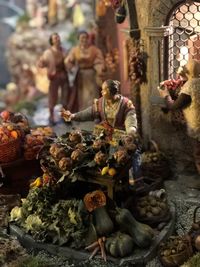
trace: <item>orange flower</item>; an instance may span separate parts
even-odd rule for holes
[[[96,209],[97,208],[101,207],[106,205],[106,197],[104,193],[100,190],[97,190],[86,194],[84,197],[84,203],[86,207],[86,209],[90,212]]]

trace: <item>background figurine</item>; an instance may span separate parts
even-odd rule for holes
[[[50,36],[49,41],[51,47],[45,51],[43,55],[41,57],[38,63],[38,67],[42,67],[40,68],[46,67],[47,69],[47,73],[50,84],[49,85],[48,99],[49,107],[49,122],[51,125],[55,124],[54,115],[54,108],[57,102],[58,98],[58,94],[59,86],[61,89],[61,102],[64,108],[68,107],[67,106],[68,97],[69,89],[69,85],[66,67],[65,68],[64,59],[66,55],[66,54],[64,50],[61,45],[61,43],[60,36],[56,33],[54,33]]]
[[[95,46],[90,44],[89,36],[86,31],[81,31],[78,35],[79,42],[77,46],[71,49],[66,59],[65,58],[65,63],[69,70],[73,70],[73,68],[77,68],[77,73],[75,78],[74,85],[76,91],[76,95],[78,96],[78,104],[79,110],[84,109],[92,104],[94,98],[99,97],[99,92],[98,88],[97,79],[103,75],[104,68],[105,68],[103,55],[100,49]],[[77,96],[73,98],[77,101]]]
[[[182,109],[186,121],[187,127],[188,136],[192,137],[193,143],[193,151],[195,162],[196,167],[199,174],[200,174],[200,111],[200,77],[199,79],[200,71],[200,63],[195,60],[190,59],[186,66],[187,77],[187,81],[182,87],[179,94],[178,98],[174,101],[171,97],[166,86],[161,90],[159,89],[160,96],[164,98],[166,103],[168,110],[173,110]]]

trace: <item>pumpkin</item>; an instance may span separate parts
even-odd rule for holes
[[[116,211],[117,209],[116,221],[124,232],[130,235],[133,239],[136,245],[141,248],[145,248],[149,247],[152,241],[154,234],[153,229],[149,226],[145,224],[140,223],[137,221],[135,219],[131,213],[128,209],[123,209],[117,208]]]
[[[84,203],[86,207],[86,209],[90,212],[92,212],[93,218],[93,223],[95,227],[97,234],[100,236],[106,235],[112,232],[114,227],[113,223],[105,207],[106,203],[106,198],[105,194],[101,191],[99,190],[97,190],[86,194],[84,198]]]
[[[132,253],[134,245],[133,239],[128,235],[120,232],[116,232],[110,237],[106,239],[105,246],[106,250],[111,256],[116,257],[124,257],[129,255]]]

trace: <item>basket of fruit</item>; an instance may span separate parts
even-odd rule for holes
[[[0,128],[0,163],[5,163],[13,161],[19,158],[20,157],[21,149],[21,132],[10,123],[9,124],[1,125]]]
[[[1,163],[5,163],[13,161],[19,158],[20,157],[21,147],[21,139],[19,138],[15,139],[12,139],[5,143],[1,143],[0,146],[0,161]]]
[[[161,262],[163,266],[168,267],[178,267],[180,266],[191,257],[193,253],[192,248],[190,242],[186,236],[181,237],[177,236],[171,236],[165,243],[161,243],[160,246],[158,255]]]
[[[158,225],[158,224],[162,222],[166,222],[170,220],[171,216],[170,210],[167,201],[166,197],[160,197],[157,195],[165,190],[161,189],[159,190],[152,191],[147,195],[138,199],[134,206],[134,208],[133,212],[137,220],[141,222],[145,223],[153,227]]]
[[[192,226],[188,233],[189,238],[191,239],[191,243],[193,248],[195,252],[199,252],[200,250],[200,221],[197,220],[197,212],[199,211],[200,207],[200,206],[198,206],[194,209],[193,220]]]
[[[171,170],[169,160],[165,154],[159,150],[158,146],[156,142],[152,140],[150,140],[149,143],[149,149],[146,151],[142,153],[141,166],[143,176],[145,176],[156,179],[160,178],[165,179],[169,178],[172,173]]]

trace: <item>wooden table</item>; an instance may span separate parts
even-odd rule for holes
[[[116,182],[115,179],[110,176],[106,175],[105,176],[95,175],[96,176],[85,179],[82,177],[81,176],[78,180],[90,183],[93,183],[105,186],[107,188],[107,192],[108,198],[109,196],[112,200],[114,196],[115,186]]]
[[[129,175],[129,169],[131,168],[132,164],[131,160],[125,164],[123,168],[122,167],[115,176],[103,175],[103,176],[99,173],[92,173],[92,171],[89,171],[84,174],[78,178],[78,180],[90,183],[93,183],[105,186],[107,190],[107,194],[112,200],[115,196],[116,187],[119,186],[120,182],[122,184],[128,183],[129,178],[128,173]],[[83,178],[87,175],[87,179]]]

